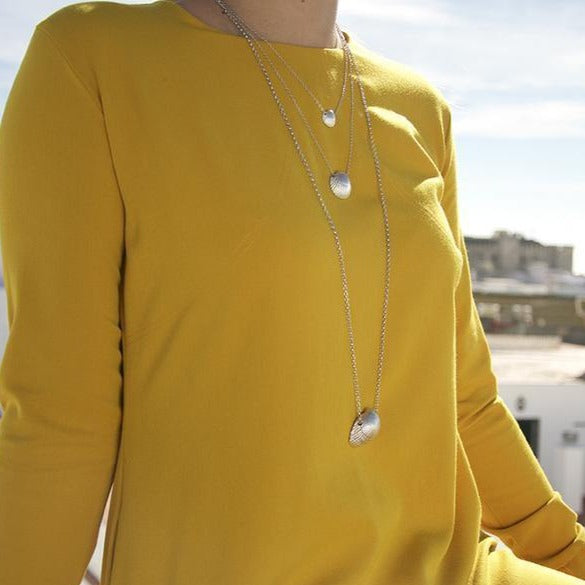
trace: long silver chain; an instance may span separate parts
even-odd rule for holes
[[[358,377],[348,284],[344,258],[338,231],[321,194],[315,177],[304,154],[281,101],[263,62],[250,35],[236,19],[231,20],[246,39],[263,74],[285,124],[288,130],[320,203],[334,237],[340,268],[347,326],[348,330],[355,403],[357,415],[350,433],[350,444],[359,446],[377,435],[379,427],[379,412],[388,303],[390,271],[390,232],[387,205],[382,183],[380,164],[364,89],[356,62],[350,49],[348,53],[353,70],[355,71],[368,130],[369,143],[374,162],[379,198],[383,213],[385,236],[385,283],[376,385],[374,404],[372,409],[362,409],[361,398]],[[223,0],[214,0],[222,9],[222,13],[229,15],[229,8]],[[357,428],[363,425],[363,430]]]
[[[290,98],[316,146],[328,169],[330,175],[335,172],[330,163],[321,144],[317,138],[312,128],[291,90],[280,74],[274,63],[266,53],[262,46],[257,41],[255,34],[249,34],[255,43],[256,48],[260,50],[273,69],[277,77],[284,87],[287,94]],[[350,171],[353,153],[354,115],[353,77],[350,77],[350,112],[349,135],[349,141],[347,161],[345,169],[347,175]],[[226,6],[232,17],[238,20],[239,25],[250,33],[251,27],[243,22],[242,18],[230,7]],[[346,62],[350,63],[350,59],[348,53],[349,49],[346,45],[342,32],[338,30],[338,34],[343,40],[343,47]],[[270,47],[274,49],[269,41],[262,39]]]

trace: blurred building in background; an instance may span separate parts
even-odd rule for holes
[[[563,341],[585,345],[585,276],[573,274],[573,246],[545,245],[537,241],[525,238],[520,234],[499,229],[489,238],[464,236],[472,275],[474,296],[485,332],[530,335],[558,335]]]
[[[490,276],[515,276],[521,279],[536,281],[546,277],[547,271],[573,274],[573,246],[545,245],[535,240],[524,238],[521,234],[504,230],[496,230],[490,238],[472,237],[464,237],[471,265],[479,278]]]

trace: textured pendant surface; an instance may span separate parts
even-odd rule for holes
[[[346,173],[341,171],[337,171],[330,175],[330,189],[338,198],[345,199],[349,197],[351,192],[351,183],[349,177]]]
[[[335,126],[336,122],[336,115],[334,111],[330,109],[323,111],[322,115],[322,119],[325,125],[329,127],[331,127]]]
[[[378,433],[380,429],[380,418],[377,412],[372,409],[366,409],[356,417],[350,431],[349,441],[352,446],[358,446],[374,438]]]

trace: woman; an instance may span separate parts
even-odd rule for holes
[[[92,553],[109,489],[113,485],[102,569],[102,585],[579,585],[585,578],[585,529],[549,483],[512,416],[498,395],[487,342],[473,301],[468,260],[458,216],[452,113],[442,93],[414,70],[371,51],[348,30],[336,28],[337,2],[161,0],[146,4],[86,2],[65,6],[37,24],[7,101],[0,133],[0,218],[10,331],[1,371],[0,482],[0,584],[78,585]],[[497,548],[497,535],[512,548]]]

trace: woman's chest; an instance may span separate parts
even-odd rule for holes
[[[184,307],[198,298],[222,300],[218,290],[247,295],[248,302],[265,298],[267,288],[293,300],[295,289],[304,293],[297,298],[337,296],[344,271],[357,299],[365,304],[384,284],[386,263],[389,258],[394,289],[404,299],[410,290],[450,294],[461,270],[461,259],[440,204],[443,180],[425,138],[406,116],[373,99],[366,113],[356,98],[352,116],[349,102],[339,110],[339,121],[333,129],[321,124],[320,113],[309,98],[297,99],[303,115],[289,103],[282,114],[266,87],[246,85],[250,80],[219,76],[197,91],[179,91],[168,78],[168,92],[156,87],[156,99],[148,99],[148,85],[130,86],[127,91],[135,91],[132,110],[116,109],[111,117],[114,158],[126,207],[126,292],[133,298],[145,300],[127,309],[131,329],[141,330],[171,298]],[[333,170],[347,170],[353,186],[350,197],[342,199],[332,194],[328,181]],[[228,85],[240,81],[240,91],[229,94]]]

